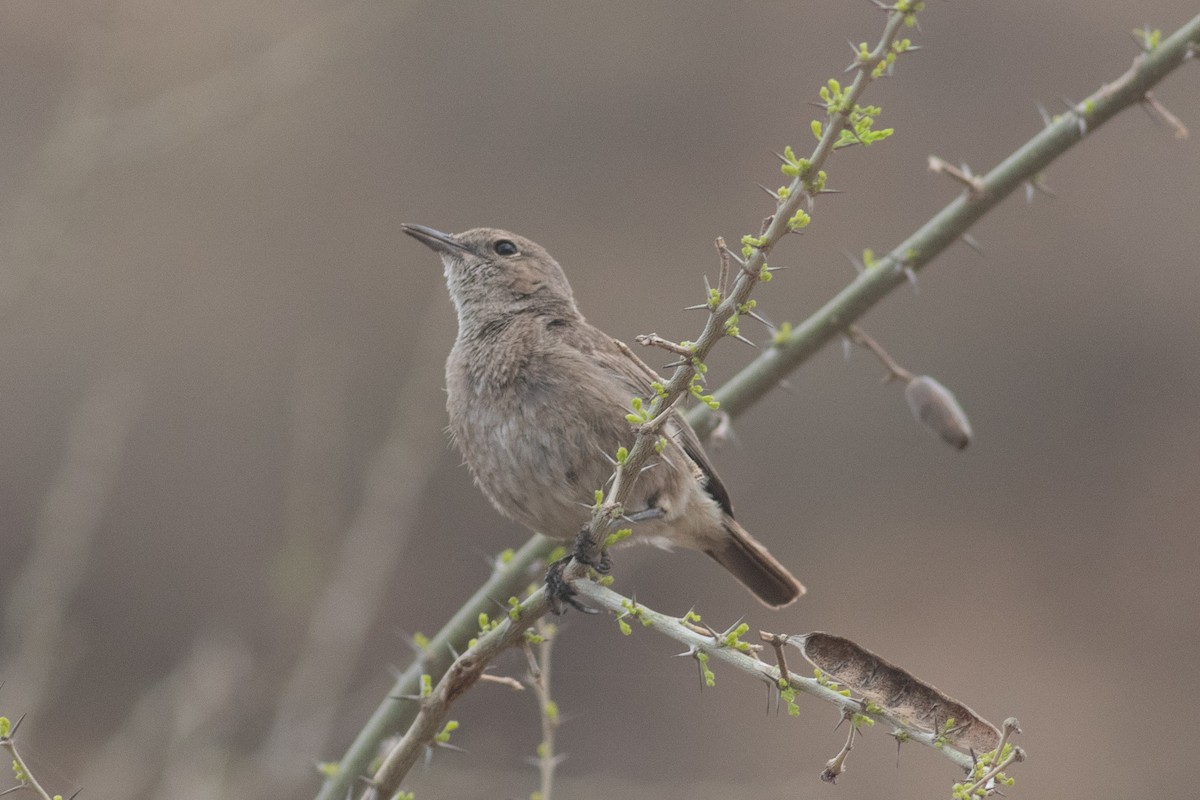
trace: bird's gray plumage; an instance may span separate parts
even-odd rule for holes
[[[498,229],[478,228],[451,236],[422,226],[405,226],[405,231],[437,251],[442,258],[448,287],[458,315],[459,331],[445,368],[450,433],[481,489],[501,513],[547,536],[569,540],[589,521],[595,490],[605,487],[612,473],[611,457],[620,446],[632,447],[635,435],[625,418],[632,397],[652,397],[655,373],[622,344],[588,323],[578,310],[564,272],[543,248],[526,238]],[[625,510],[642,518],[633,525],[635,538],[705,551],[734,574],[764,602],[776,606],[791,602],[803,592],[801,584],[734,520],[731,499],[691,427],[675,411],[662,429],[668,440],[655,465],[637,476]]]

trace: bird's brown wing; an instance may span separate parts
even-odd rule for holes
[[[702,446],[696,433],[679,412],[672,409],[671,417],[667,422],[667,432],[702,473],[704,488],[728,516],[733,517],[732,503],[727,491]],[[650,384],[655,381],[663,382],[662,378],[633,352],[626,344],[612,337],[606,337],[613,347],[597,347],[594,356],[602,365],[626,380],[632,389],[642,396],[654,396],[654,391]]]

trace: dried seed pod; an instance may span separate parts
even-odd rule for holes
[[[928,376],[917,376],[908,381],[905,391],[906,400],[915,418],[949,444],[957,449],[963,449],[969,444],[972,432],[968,418],[952,393],[936,380]]]
[[[846,638],[822,632],[815,632],[800,636],[789,636],[788,643],[799,648],[807,660],[831,678],[862,697],[866,701],[877,705],[910,727],[944,737],[949,744],[962,750],[972,749],[977,753],[989,752],[997,748],[1001,739],[999,730],[967,707],[902,669]]]

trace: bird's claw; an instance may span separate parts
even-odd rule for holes
[[[565,577],[564,570],[574,557],[569,555],[552,563],[547,572],[545,580],[547,595],[551,609],[556,615],[565,614],[568,605],[585,614],[599,614],[597,610],[583,605],[577,598],[577,591],[572,587],[572,582]]]

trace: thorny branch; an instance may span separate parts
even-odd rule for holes
[[[818,191],[815,180],[846,129],[851,129],[851,115],[872,77],[872,70],[886,58],[905,21],[906,13],[890,9],[880,41],[867,56],[856,60],[857,72],[841,103],[828,109],[828,121],[808,161],[808,169],[793,177],[785,196],[780,196],[775,212],[768,220],[745,261],[722,247],[722,274],[728,258],[736,269],[728,292],[712,310],[698,339],[689,345],[690,359],[684,359],[665,383],[661,396],[653,399],[649,418],[641,424],[627,458],[615,471],[611,491],[595,509],[589,528],[590,560],[594,562],[599,555],[601,543],[624,513],[623,504],[631,492],[633,481],[654,454],[660,426],[675,405],[688,394],[699,369],[716,343],[730,333],[725,324],[748,303],[751,293],[766,273],[768,254],[783,237],[793,230],[791,220],[804,206],[811,209]],[[586,565],[572,563],[563,574],[568,578],[586,577]]]
[[[737,415],[771,390],[785,375],[805,361],[906,279],[905,272],[923,267],[1015,188],[1034,180],[1053,160],[1124,108],[1141,101],[1156,83],[1193,56],[1200,43],[1200,19],[1198,15],[1148,53],[1139,56],[1129,71],[1039,133],[992,171],[981,177],[985,192],[978,196],[958,198],[781,341],[758,358],[718,392],[723,414]],[[442,719],[450,704],[477,679],[483,664],[507,647],[519,643],[525,627],[549,611],[544,590],[539,590],[522,604],[520,623],[505,622],[484,636],[446,671],[432,697],[424,701],[404,740],[420,743],[409,761],[394,750],[387,759],[400,761],[390,775],[377,774],[370,787],[375,796],[397,786],[420,751],[437,731],[430,723]],[[397,680],[397,690],[381,706],[340,763],[340,769],[326,781],[316,800],[342,800],[373,758],[380,740],[409,716],[400,695],[412,692],[421,672],[417,666]],[[543,537],[533,537],[509,566],[499,568],[486,587],[477,592],[434,640],[443,650],[464,630],[464,621],[491,607],[496,588],[523,586],[528,565],[551,550],[552,544]],[[767,241],[739,271],[729,295],[710,317],[706,332],[719,331],[736,307],[735,299],[746,296],[753,287],[752,266],[764,266],[766,254],[786,228],[787,210],[782,205],[764,234]],[[702,436],[712,432],[723,417],[700,407],[688,419]],[[686,366],[681,366],[672,379],[672,389],[690,380]],[[890,17],[884,38],[894,36],[900,20]],[[794,213],[805,194],[795,191],[788,206]],[[580,581],[580,592],[591,599],[593,585]],[[862,84],[862,71],[852,90],[857,98]],[[813,154],[823,161],[831,148]],[[673,404],[664,402],[658,412],[663,413]],[[729,651],[719,648],[715,657],[724,657]],[[839,694],[826,699],[840,704]],[[719,335],[708,339],[709,348]]]
[[[688,623],[686,618],[673,617],[653,610],[599,584],[581,581],[577,589],[592,605],[620,616],[627,614],[632,606],[645,627],[679,642],[688,648],[688,654],[705,653],[710,664],[716,662],[761,680],[777,689],[783,676],[778,667],[760,659],[754,646],[742,648],[730,643],[727,635]],[[837,706],[844,713],[861,714],[891,725],[905,734],[904,738],[934,749],[963,769],[970,769],[974,763],[970,755],[944,746],[936,734],[915,728],[884,710],[868,710],[861,700],[842,694],[815,679],[788,672],[786,686]],[[764,641],[772,642],[764,635]]]
[[[727,295],[713,309],[699,338],[690,346],[691,358],[678,366],[658,396],[651,401],[650,412],[638,428],[636,438],[625,459],[615,469],[611,490],[594,510],[587,536],[590,561],[598,561],[602,543],[624,514],[623,504],[631,493],[634,481],[655,453],[660,428],[676,404],[689,393],[699,366],[727,331],[726,322],[745,305],[767,269],[767,253],[792,229],[788,221],[805,205],[811,208],[816,192],[813,182],[849,124],[851,111],[872,79],[872,71],[887,55],[904,22],[905,14],[890,10],[880,41],[867,57],[859,59],[857,76],[845,93],[845,101],[836,109],[830,109],[829,120],[809,160],[810,169],[794,178],[746,260],[729,253],[738,268]],[[402,780],[442,727],[452,702],[477,681],[487,663],[502,651],[521,642],[525,629],[551,609],[544,586],[521,605],[518,624],[510,618],[484,636],[453,663],[430,697],[423,699],[418,715],[370,782],[371,797],[390,797],[398,791]],[[563,570],[563,577],[580,585],[589,573],[589,567],[574,560]]]
[[[38,781],[31,771],[18,750],[15,741],[15,735],[24,717],[19,718],[15,725],[10,726],[8,718],[0,717],[0,750],[6,751],[12,760],[13,770],[17,777],[19,785],[0,793],[7,794],[12,791],[24,788],[30,790],[42,800],[53,800],[52,796]]]
[[[1170,73],[1195,57],[1200,45],[1200,16],[1195,16],[1151,50],[1139,54],[1125,73],[1052,121],[990,171],[977,177],[981,191],[964,192],[888,253],[876,261],[820,309],[801,322],[714,393],[723,410],[735,416],[773,389],[783,378],[836,337],[894,290],[966,234],[970,227],[1016,189],[1024,185],[1043,190],[1039,175],[1055,160],[1128,106],[1144,103],[1147,93]],[[691,422],[701,438],[720,424],[719,416],[700,407]]]

